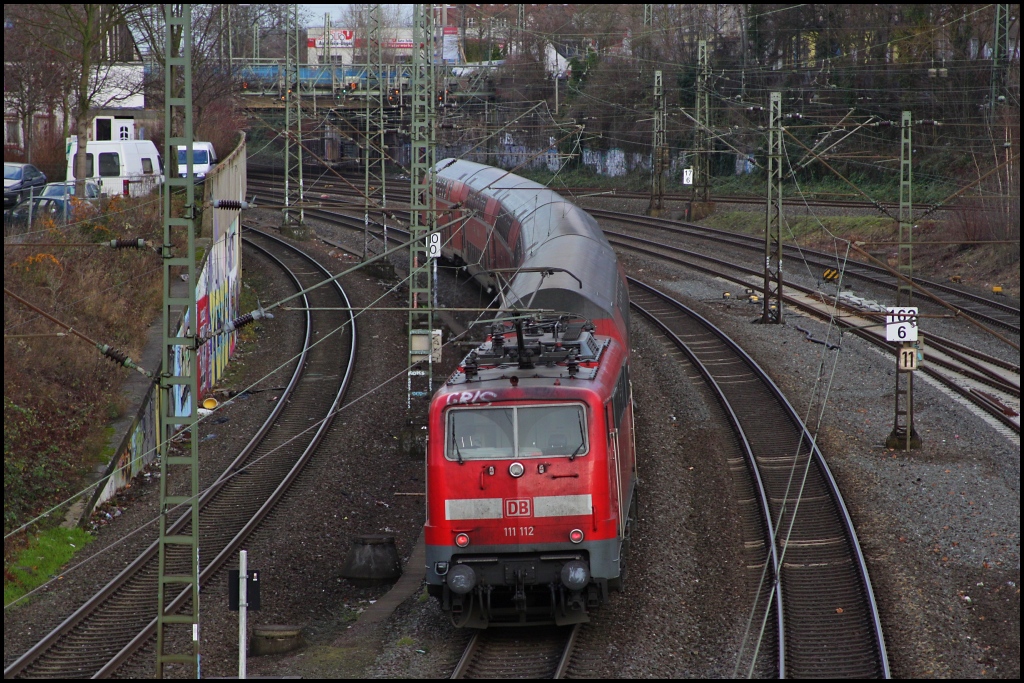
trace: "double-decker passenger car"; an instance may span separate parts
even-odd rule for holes
[[[496,624],[579,623],[623,581],[636,485],[636,470],[629,371],[628,296],[624,274],[594,218],[545,187],[501,170],[465,161],[447,160],[438,163],[438,199],[444,256],[463,264],[483,285],[498,289],[504,309],[547,310],[548,314],[515,316],[494,324],[486,340],[468,356],[431,400],[427,465],[426,573],[428,586],[456,625],[480,628]]]

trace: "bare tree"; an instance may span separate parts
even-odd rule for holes
[[[287,4],[246,5],[205,4],[192,6],[191,20],[192,91],[194,133],[197,138],[212,141],[222,156],[228,153],[228,148],[236,139],[237,131],[244,126],[237,97],[239,91],[238,60],[257,57],[258,36],[281,30],[288,24]],[[125,11],[125,18],[133,33],[138,36],[146,59],[157,67],[150,71],[147,86],[149,106],[161,106],[164,98],[163,82],[166,59],[164,10],[162,5],[137,5]],[[260,54],[273,54],[275,50],[274,40],[269,40],[258,49]],[[181,35],[175,35],[171,40],[174,49],[181,49]],[[166,161],[171,173],[176,163],[173,158]],[[175,120],[172,126],[179,127],[183,122]]]
[[[204,112],[207,106],[216,100],[231,96],[232,88],[230,71],[221,60],[224,56],[223,44],[227,35],[228,25],[224,18],[223,6],[213,5],[194,5],[192,11],[191,20],[192,90],[194,125],[197,130],[202,126]],[[166,23],[163,5],[140,5],[127,12],[125,18],[135,34],[140,36],[145,47],[147,60],[160,67],[152,70],[148,76],[147,90],[150,94],[150,106],[162,104],[166,41],[165,33]],[[176,29],[176,35],[172,35],[171,42],[175,51],[182,48],[180,29]],[[172,167],[173,158],[165,162]]]
[[[355,61],[363,63],[368,61],[369,41],[369,14],[372,4],[350,4],[342,11],[338,20],[340,24],[334,25],[334,28],[354,30],[355,48],[356,54]],[[380,40],[382,48],[382,57],[386,63],[395,63],[395,50],[388,47],[398,36],[398,30],[402,25],[401,5],[380,5]]]
[[[88,169],[86,156],[90,125],[90,112],[94,107],[115,105],[138,94],[142,89],[141,77],[122,68],[126,62],[135,61],[138,56],[124,20],[124,12],[130,5],[56,4],[11,5],[6,8],[8,20],[32,39],[48,47],[58,56],[73,79],[71,87],[71,105],[78,141],[78,154],[75,164],[76,196],[84,197]]]
[[[22,136],[25,161],[34,163],[35,115],[44,112],[52,114],[60,105],[68,84],[68,71],[66,62],[48,45],[35,40],[24,31],[11,30],[4,41],[5,80],[4,87],[6,104],[22,123]]]

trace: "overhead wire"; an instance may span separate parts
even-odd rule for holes
[[[221,475],[194,498],[199,499],[209,490],[235,477],[311,430],[319,428],[321,424],[380,390],[395,380],[405,375],[420,362],[416,362],[404,368],[308,426],[303,430],[255,459],[228,473]],[[103,478],[4,535],[5,540],[47,517],[62,507],[92,491],[112,475]],[[83,567],[101,554],[97,554],[69,567],[58,575],[3,607],[12,607],[66,575]],[[285,361],[253,382],[238,394],[244,394],[289,365],[300,357],[301,353]],[[354,318],[373,310],[372,306],[399,288],[412,275],[408,275],[397,282],[366,307],[352,313]],[[156,522],[163,515],[157,515],[123,537],[103,548],[102,553],[124,542],[147,526]],[[449,339],[442,347],[457,344],[483,317],[485,310],[464,332]],[[201,416],[194,422],[183,426],[183,429],[193,429],[227,405],[230,401],[205,416]],[[323,334],[312,346],[317,345],[349,326],[347,321],[340,326]],[[154,449],[143,454],[147,455],[157,451],[168,442],[161,442]],[[175,508],[191,503],[193,498],[189,497]]]
[[[843,345],[830,345],[829,341],[835,328],[841,340],[843,331],[837,327],[837,315],[839,300],[838,296],[833,300],[819,367],[811,386],[807,412],[802,423],[806,425],[819,395],[826,356],[830,350],[837,349],[826,389],[821,395],[821,406],[809,447],[810,452],[800,477],[800,482],[784,539],[782,544],[778,561],[781,570],[803,494],[816,446],[817,437],[825,412],[827,399],[838,364],[839,351]],[[754,623],[761,594],[765,587],[769,565],[765,562],[752,603],[740,650],[737,654],[733,676],[737,676]],[[781,525],[786,513],[791,490],[796,473],[801,450],[806,434],[802,431],[796,447],[780,509],[772,527],[776,535],[780,534]],[[747,677],[752,677],[759,650],[767,631],[768,616],[771,611],[772,600],[777,599],[777,590],[773,584],[768,593],[765,611],[755,638]],[[846,255],[841,259],[837,256],[838,269],[841,274],[837,291],[841,291],[846,262],[849,258],[850,242],[838,237],[825,226],[812,209],[794,177],[794,182],[807,210],[825,233],[831,236],[836,243],[846,242]],[[789,223],[784,221],[809,276],[815,278]],[[784,157],[788,166],[793,168],[786,145],[782,145]],[[779,541],[777,536],[771,540],[779,548]],[[781,581],[781,577],[775,576],[774,581]]]
[[[366,396],[372,391],[375,391],[389,382],[394,380],[395,378],[399,377],[410,369],[411,369],[411,365],[410,368],[403,369],[402,371],[398,373],[394,376],[386,380],[380,385],[370,390],[366,393],[351,402],[347,403],[346,405],[339,408],[337,412],[339,412],[344,409],[352,405]],[[554,174],[549,182],[553,182],[558,175],[565,166],[568,160],[567,156],[564,162],[560,165],[558,170]],[[835,368],[833,365],[832,375],[830,376],[829,383],[825,390],[824,394],[825,398],[824,400],[827,401],[828,390],[830,389],[831,385],[831,379],[835,372]],[[767,12],[763,14],[769,14],[775,12],[779,12],[794,9],[793,7],[788,7],[790,8],[783,8],[778,10],[774,10],[771,12]],[[819,225],[827,232],[828,232],[827,228],[822,224],[820,220],[819,221],[815,215],[815,219],[818,220]],[[259,380],[251,385],[250,384],[250,388],[257,385],[259,381],[263,381],[261,380],[266,378],[264,377]],[[806,197],[803,197],[803,193],[799,190],[799,185],[798,187],[798,191],[804,199],[806,205]],[[632,111],[635,111],[635,109],[631,109],[627,107],[622,107],[620,108]],[[494,135],[493,133],[492,135],[485,137],[481,142],[486,141],[484,140],[488,139]],[[819,368],[819,377],[820,379],[821,371],[820,367],[824,367],[823,366],[824,360]],[[265,145],[264,144],[264,149],[268,146],[274,141],[272,140]],[[837,240],[840,238],[838,238],[834,235],[833,235],[829,232],[830,235],[832,235],[833,239]],[[86,490],[92,490],[92,489],[95,485],[91,486]],[[541,152],[540,154],[534,155],[534,157],[539,156],[545,152]],[[980,9],[971,14],[973,14],[977,12],[982,11],[983,8]],[[520,115],[520,118],[521,117],[525,116],[527,112],[525,113]],[[831,331],[831,322],[830,320],[829,330]],[[824,410],[824,401],[822,404],[822,410]],[[819,414],[819,425],[821,420],[821,416]],[[591,98],[600,101],[599,98]],[[451,343],[455,340],[451,340],[447,343]],[[511,124],[506,124],[505,128],[506,127]],[[841,268],[840,270],[841,274],[843,272]],[[791,227],[788,224],[787,222],[787,227]],[[837,355],[837,361],[838,359],[838,353]],[[250,465],[246,465],[247,468]],[[40,518],[36,518],[36,522],[38,519]],[[6,536],[4,537],[6,538],[10,535]],[[847,258],[848,256],[848,251],[847,253]],[[806,259],[805,261],[805,266],[806,264]],[[369,309],[363,309],[365,310],[363,311],[367,310]],[[277,135],[280,136],[280,133]],[[564,182],[561,183],[564,185]],[[127,208],[124,210],[128,210]],[[69,226],[67,227],[71,227],[73,226]],[[482,317],[482,313],[480,317]],[[559,180],[561,181],[560,177]],[[586,95],[585,92],[584,95]],[[537,127],[540,128],[540,126]],[[668,30],[670,29],[665,29]],[[378,301],[380,300],[379,298]],[[479,321],[479,316],[478,319]],[[131,532],[134,533],[136,532]]]

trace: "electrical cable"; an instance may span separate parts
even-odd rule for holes
[[[312,424],[302,431],[267,452],[258,458],[227,474],[223,474],[196,496],[196,500],[214,487],[228,481],[313,429],[317,429],[326,420],[331,418],[368,397],[397,379],[405,375],[419,363],[414,363],[396,373],[334,411]],[[103,483],[110,475],[108,475],[5,535],[5,540],[22,531],[79,497],[84,495]],[[53,578],[6,605],[4,609],[15,605],[64,576],[86,565],[102,553],[98,553],[77,564],[69,567],[58,576]],[[243,394],[278,372],[299,358],[300,353],[287,360],[252,383],[238,394]],[[371,306],[396,290],[412,276],[410,275],[398,281],[368,306],[359,311],[353,312],[353,318],[357,318],[364,313],[373,310]],[[118,545],[160,518],[158,515],[103,549],[103,553]],[[485,311],[464,332],[451,338],[441,348],[458,343],[484,315]],[[201,416],[193,423],[182,428],[192,429],[213,415],[224,406],[228,405],[229,401],[216,409],[207,416]],[[340,326],[324,334],[312,346],[316,345],[348,326],[347,321]],[[143,456],[165,447],[166,442],[162,442],[152,451],[147,451]],[[191,497],[174,508],[176,510],[192,501]]]
[[[780,570],[784,565],[784,560],[806,484],[807,477],[814,460],[812,456],[817,448],[817,440],[838,364],[839,354],[843,347],[841,343],[832,347],[837,349],[825,390],[821,395],[821,406],[817,422],[811,435],[807,459],[800,477],[800,483],[778,560]],[[827,354],[831,350],[829,342],[833,329],[838,329],[838,296],[833,302],[818,370],[811,386],[811,395],[803,424],[807,423],[815,404],[821,384]],[[797,470],[801,451],[808,431],[802,430],[796,447],[785,490],[774,526],[776,537],[770,540],[778,548],[780,527],[787,510],[787,503]],[[737,656],[733,677],[737,678],[748,638],[751,632],[761,594],[767,581],[768,563],[765,561],[747,622],[740,651]],[[776,575],[768,595],[765,612],[754,643],[749,670],[745,673],[748,678],[752,677],[761,645],[767,632],[767,621],[776,592],[776,585],[782,578]],[[838,334],[841,342],[842,334],[841,329]],[[845,273],[845,268],[841,268],[839,273]],[[842,275],[839,282],[841,288]]]
[[[107,357],[116,363],[126,368],[134,370],[152,379],[155,377],[154,373],[139,366],[135,363],[123,352],[106,344],[95,341],[66,323],[47,313],[33,304],[4,287],[4,293],[57,325],[67,330],[69,334],[85,341],[99,350],[101,354]]]

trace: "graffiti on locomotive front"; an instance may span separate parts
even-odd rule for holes
[[[485,390],[484,391],[478,390],[476,391],[465,391],[448,395],[446,401],[446,405],[466,404],[475,403],[482,403],[494,401],[497,397],[497,392]]]

